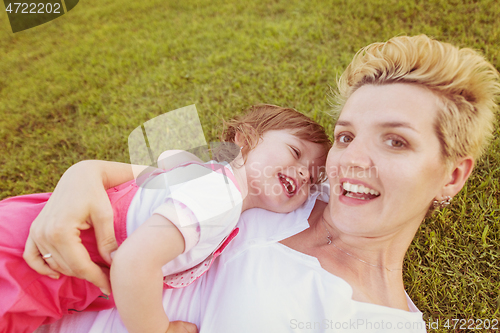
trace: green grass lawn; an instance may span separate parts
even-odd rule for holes
[[[101,159],[128,162],[127,138],[130,132],[145,121],[168,111],[192,104],[197,106],[208,142],[218,138],[222,118],[229,119],[254,103],[269,103],[293,107],[314,118],[332,132],[333,124],[330,115],[329,93],[336,79],[360,47],[398,35],[426,34],[451,43],[479,50],[500,70],[500,2],[496,0],[424,0],[413,2],[401,0],[323,1],[274,0],[253,2],[208,0],[162,0],[140,1],[81,0],[77,7],[62,17],[41,26],[14,34],[10,28],[6,13],[0,15],[0,198],[35,192],[51,191],[66,168],[82,159]],[[407,255],[404,274],[407,292],[428,318],[500,319],[500,228],[500,134],[497,130],[494,143],[452,206],[423,223]]]

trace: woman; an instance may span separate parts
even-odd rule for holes
[[[173,318],[195,322],[202,332],[247,332],[387,331],[395,329],[399,331],[422,332],[426,329],[421,315],[404,291],[402,274],[403,258],[421,222],[429,211],[445,207],[461,189],[491,136],[496,105],[495,100],[500,93],[497,71],[479,55],[470,49],[461,49],[420,36],[412,37],[396,37],[385,43],[375,43],[363,49],[357,54],[340,79],[338,97],[340,114],[335,129],[335,143],[329,153],[326,165],[330,186],[320,187],[304,206],[292,213],[283,215],[250,209],[239,221],[242,237],[236,239],[205,277],[190,289],[165,293],[164,299],[169,299],[169,304],[180,298],[179,293],[189,293],[199,304],[197,308],[188,307],[180,301],[175,308],[165,309]],[[55,218],[64,220],[66,216],[48,211],[34,226],[26,257],[33,267],[51,273],[43,264],[39,253],[51,253],[55,259],[47,261],[51,267],[83,276],[81,267],[71,264],[82,257],[65,254],[78,252],[59,241],[39,236],[47,232],[44,224]],[[110,177],[105,185],[130,177],[120,165],[100,164],[88,172]],[[108,331],[119,330],[119,320],[113,312],[98,315],[93,329]],[[89,212],[106,211],[106,208],[88,209],[92,205],[100,208],[98,200],[91,200],[68,218],[80,219]],[[58,186],[62,198],[66,185],[72,178],[70,172]],[[86,191],[102,196],[102,189],[87,183]],[[103,229],[111,227],[98,224],[97,234],[105,240]],[[64,229],[56,226],[55,231],[48,227],[49,234],[62,234]]]

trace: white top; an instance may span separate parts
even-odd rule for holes
[[[185,251],[162,268],[163,274],[165,276],[185,271],[202,262],[216,249],[235,227],[241,214],[242,204],[242,196],[235,184],[234,176],[229,165],[211,161],[203,164],[193,163],[183,165],[151,177],[140,185],[130,204],[127,214],[127,235],[129,235],[154,214],[159,214],[170,220],[179,230],[185,239]]]
[[[328,187],[322,187],[319,193],[314,194],[300,209],[288,214],[278,214],[259,209],[252,209],[243,213],[238,224],[240,233],[204,276],[187,288],[164,291],[164,306],[170,319],[189,321],[198,325],[201,333],[250,333],[261,332],[268,333],[311,332],[425,332],[425,324],[419,311],[408,297],[408,302],[411,312],[352,300],[352,289],[348,283],[323,269],[317,259],[291,249],[277,242],[308,228],[307,219],[318,196],[323,201],[327,200]],[[113,309],[100,312],[95,319],[89,315],[76,325],[67,319],[60,332],[126,332],[117,312]],[[56,332],[47,330],[36,333]]]

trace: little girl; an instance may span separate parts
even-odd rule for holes
[[[235,159],[229,163],[212,161],[205,163],[192,162],[183,164],[169,171],[157,170],[150,174],[108,190],[108,195],[113,207],[115,233],[119,247],[114,256],[111,268],[111,283],[116,306],[129,332],[169,332],[169,321],[162,307],[162,288],[183,288],[201,276],[237,233],[236,224],[242,211],[251,208],[261,208],[277,212],[291,212],[304,203],[308,196],[311,185],[323,181],[325,176],[322,170],[330,144],[328,137],[321,126],[295,110],[271,105],[252,106],[244,116],[229,122],[223,140],[239,146],[241,151]],[[27,266],[22,256],[30,225],[51,195],[47,193],[9,198],[0,202],[0,293],[2,300],[0,304],[0,332],[31,332],[41,325],[49,323],[72,311],[97,310],[114,307],[113,301],[102,297],[101,291],[89,282],[72,277],[62,276],[56,280],[40,275]],[[106,266],[105,261],[100,257],[92,229],[81,232],[81,237],[94,262]],[[44,260],[51,261],[50,254],[44,254]],[[222,148],[219,155],[225,155]]]

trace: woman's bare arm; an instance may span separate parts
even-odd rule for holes
[[[169,150],[162,153],[158,158],[158,168],[165,169],[163,170],[168,170],[174,167],[187,162],[204,162],[193,154],[185,151],[179,150]]]
[[[111,262],[110,253],[117,248],[113,227],[113,211],[105,190],[134,178],[134,173],[139,174],[145,167],[114,162],[98,161],[82,161],[72,166],[63,174],[47,204],[32,224],[25,248],[24,257],[29,266],[41,274],[57,278],[60,273],[85,279],[99,287],[106,294],[110,294],[110,284],[106,273],[98,266],[91,261],[88,252],[82,244],[80,238],[80,231],[94,226],[99,252],[107,262]],[[52,257],[44,261],[40,255],[51,253]]]

